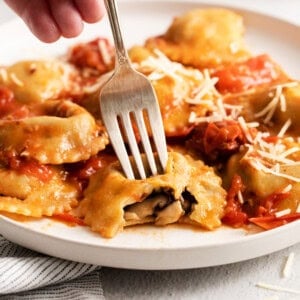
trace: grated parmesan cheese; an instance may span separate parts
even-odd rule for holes
[[[111,62],[111,57],[109,52],[108,49],[106,42],[104,40],[100,39],[98,42],[98,47],[102,58],[105,65],[109,65]]]
[[[292,288],[286,288],[281,286],[273,285],[266,283],[260,282],[256,284],[256,286],[262,288],[275,291],[284,292],[295,294],[299,294],[300,296],[300,290],[290,289]]]
[[[0,68],[0,75],[3,81],[6,82],[8,80],[8,76],[7,71],[5,68]]]
[[[285,265],[283,269],[283,272],[282,273],[284,278],[289,278],[291,274],[292,266],[294,261],[295,253],[293,252],[291,252],[287,258]]]
[[[275,215],[277,218],[287,215],[291,213],[291,209],[287,208],[287,209],[282,210],[275,213]]]
[[[166,76],[173,78],[175,82],[182,81],[182,77],[178,75],[183,75],[192,78],[196,80],[203,80],[204,78],[203,74],[199,70],[190,68],[185,68],[182,64],[169,60],[162,52],[155,48],[154,52],[155,56],[150,56],[146,59],[137,64],[134,64],[135,67],[141,70],[149,70],[151,73],[147,76],[151,81],[153,77],[157,80],[162,78]]]
[[[243,131],[247,140],[249,141],[247,142],[253,143],[253,138],[250,132],[246,122],[244,118],[241,115],[239,118],[238,116],[238,121],[241,127],[241,128]]]
[[[17,86],[22,87],[24,86],[24,83],[17,77],[15,73],[11,73],[10,76],[11,79]]]
[[[241,191],[239,190],[237,194],[239,203],[242,204],[244,203],[244,199]]]
[[[248,162],[256,169],[262,171],[266,173],[272,174],[279,177],[285,178],[292,181],[296,182],[300,182],[300,177],[297,177],[280,172],[280,167],[278,164],[273,167],[275,168],[269,168],[267,167],[261,162],[257,159],[252,159]]]
[[[271,92],[269,93],[269,97],[273,97],[271,101],[267,104],[267,106],[260,111],[253,115],[257,118],[264,117],[264,118],[263,122],[266,124],[270,123],[271,120],[278,106],[279,105],[281,112],[285,112],[287,107],[285,95],[283,94],[283,90],[284,88],[293,87],[297,86],[299,84],[296,82],[290,82],[288,83],[272,86],[271,89],[275,89],[275,93]]]
[[[287,107],[286,103],[286,99],[284,95],[285,94],[281,94],[279,97],[280,109],[282,112],[285,112]]]
[[[280,162],[286,164],[292,164],[294,161],[278,155],[273,155],[275,154],[271,153],[265,151],[257,150],[257,152],[261,157],[262,158],[266,158],[271,160],[274,161]]]
[[[293,185],[289,184],[280,192],[284,194],[285,193],[287,193],[291,191],[292,187],[292,186]]]
[[[189,117],[189,123],[202,123],[209,122],[207,123],[214,122],[218,122],[224,120],[224,119],[221,115],[217,114],[213,114],[209,116],[197,117],[198,116],[194,113],[196,112],[191,112],[191,113]]]
[[[291,119],[288,119],[284,124],[277,135],[279,137],[283,137],[286,132],[291,125],[292,123]]]

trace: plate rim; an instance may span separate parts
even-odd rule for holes
[[[46,232],[42,232],[22,225],[22,222],[15,221],[8,217],[0,215],[0,222],[7,222],[11,226],[36,234],[41,235],[45,238],[63,241],[75,245],[88,246],[94,248],[99,248],[107,250],[121,251],[142,252],[164,251],[168,252],[187,251],[192,251],[211,248],[214,247],[220,248],[225,245],[227,246],[238,245],[257,240],[267,238],[274,235],[279,235],[293,229],[300,230],[300,220],[296,221],[274,229],[253,234],[242,236],[237,240],[236,238],[229,241],[223,241],[216,243],[211,243],[203,245],[196,245],[184,247],[176,247],[168,248],[168,246],[164,247],[150,248],[138,248],[138,246],[134,247],[126,245],[125,247],[121,245],[105,245],[103,244],[99,245],[84,241],[77,241],[67,238],[58,237]],[[118,4],[123,5],[127,3],[142,5],[146,3],[149,5],[155,2],[161,5],[165,5],[173,3],[184,6],[198,5],[202,7],[217,7],[231,9],[238,12],[249,13],[261,17],[266,17],[271,21],[275,21],[292,27],[299,30],[300,26],[294,23],[274,15],[265,13],[251,9],[234,5],[223,4],[211,2],[209,3],[196,0],[190,0],[186,1],[182,0],[153,0],[155,1],[147,0],[143,1],[133,0],[123,0]],[[12,26],[17,22],[21,22],[16,18],[15,18],[0,25],[0,30],[6,26]],[[298,240],[295,244],[300,243],[300,235]],[[6,237],[2,232],[0,227],[0,233]],[[274,252],[280,250],[275,248]],[[237,229],[228,229],[232,231]],[[146,270],[150,268],[142,268]],[[196,263],[195,268],[198,267]],[[130,266],[126,268],[133,268]],[[258,257],[257,255],[252,258]]]
[[[247,234],[237,239],[233,239],[229,241],[224,242],[210,243],[202,245],[196,245],[184,247],[184,246],[168,248],[163,247],[143,248],[133,247],[129,246],[121,247],[114,245],[99,245],[95,243],[89,243],[85,241],[80,241],[71,239],[68,237],[65,238],[54,236],[50,233],[41,231],[37,229],[22,226],[23,222],[16,221],[0,213],[0,223],[2,219],[11,226],[13,226],[22,230],[33,232],[37,234],[45,237],[57,239],[62,241],[66,241],[71,243],[89,246],[105,248],[110,250],[117,249],[123,249],[135,251],[148,251],[165,250],[169,251],[176,250],[176,251],[181,250],[204,248],[219,247],[230,245],[235,245],[249,241],[250,242],[257,239],[263,239],[275,235],[279,235],[283,232],[299,227],[300,231],[300,220],[297,220],[276,228],[268,230],[260,231],[257,233]],[[222,225],[219,229],[221,230],[225,228],[230,231],[243,231],[247,232],[247,229],[239,228],[233,228]],[[54,224],[62,224],[64,223],[55,220],[51,220],[51,218],[44,219],[36,220],[33,222],[46,220]],[[102,238],[99,234],[99,241],[101,239],[107,241],[111,239]],[[199,234],[205,233],[205,229],[201,232],[199,229]],[[172,223],[171,225],[166,225],[165,229],[169,226],[172,227]],[[212,233],[215,231],[208,231],[208,233]],[[298,241],[300,244],[300,235]],[[70,227],[71,230],[75,227]],[[122,232],[118,233],[122,235]]]

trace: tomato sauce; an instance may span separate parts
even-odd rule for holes
[[[75,225],[85,226],[85,224],[83,220],[77,217],[72,215],[69,213],[62,213],[60,214],[56,214],[51,217],[52,218],[59,221],[63,222],[70,226],[77,226]]]
[[[109,71],[113,68],[113,59],[112,59],[114,51],[108,39],[104,38],[98,38],[86,43],[82,43],[77,45],[72,48],[69,54],[69,59],[68,57],[69,62],[73,64],[79,68],[90,68],[96,70],[101,74],[103,74]],[[111,60],[111,62],[107,64],[106,59],[101,52],[99,46],[99,45],[102,42],[107,51],[108,56]]]
[[[28,117],[30,113],[29,108],[15,100],[14,93],[9,88],[4,86],[0,86],[0,119],[4,119],[15,120],[22,119]]]
[[[91,157],[90,159],[76,163],[70,164],[65,164],[65,168],[67,172],[69,180],[76,183],[79,191],[83,191],[87,187],[90,176],[97,172],[99,170],[107,166],[112,162],[118,160],[114,154],[104,152],[97,155]]]
[[[43,165],[36,161],[25,158],[20,157],[18,156],[13,152],[6,151],[1,153],[0,161],[7,167],[12,170],[14,170],[22,174],[33,176],[44,182],[48,181],[52,178],[53,174],[52,170],[51,170],[50,166],[46,165]]]
[[[203,123],[196,126],[192,133],[191,138],[188,142],[188,145],[193,149],[201,153],[208,162],[211,162],[219,160],[223,160],[238,151],[241,145],[243,145],[246,141],[244,134],[238,122],[229,120],[227,121],[218,122],[212,123]]]
[[[244,191],[245,187],[240,176],[239,175],[235,175],[232,180],[231,185],[228,191],[227,196],[226,198],[227,202],[224,215],[222,219],[222,222],[227,225],[234,227],[241,227],[248,222],[248,216],[242,209],[242,205],[238,200],[238,193]]]
[[[286,82],[289,79],[286,75],[276,63],[272,61],[268,55],[264,54],[251,58],[244,62],[237,63],[227,66],[225,66],[213,72],[212,77],[216,77],[219,79],[216,85],[217,90],[223,94],[228,93],[233,93],[242,92],[252,88],[260,86],[265,84]]]

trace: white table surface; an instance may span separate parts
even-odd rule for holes
[[[243,262],[222,266],[190,270],[170,271],[140,271],[103,268],[102,278],[105,297],[108,299],[189,299],[222,300],[224,299],[237,300],[241,299],[246,300],[293,300],[300,299],[300,295],[290,293],[267,290],[256,286],[257,282],[262,282],[293,289],[300,290],[300,244],[294,246],[273,254]],[[300,25],[300,0],[214,0],[216,1],[203,0],[202,2],[234,5],[253,9],[283,18]],[[290,277],[285,279],[282,275],[282,270],[285,263],[286,259],[292,251],[295,255],[295,258]],[[13,13],[0,1],[0,23],[6,22],[14,17]]]

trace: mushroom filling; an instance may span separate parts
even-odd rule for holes
[[[171,190],[164,191],[159,191],[154,192],[147,197],[141,202],[126,206],[125,209],[124,218],[127,226],[131,225],[147,223],[154,223],[157,225],[165,225],[177,222],[183,215],[187,215],[192,211],[192,207],[193,203],[196,203],[196,200],[192,194],[185,190],[181,195],[180,199],[175,199]]]

